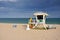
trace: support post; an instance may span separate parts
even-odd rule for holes
[[[43,25],[46,30],[45,19],[46,21],[45,16],[46,15],[43,15]]]

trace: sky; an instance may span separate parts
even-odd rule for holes
[[[60,18],[60,0],[0,0],[0,18],[25,18],[34,17],[33,14],[38,11],[38,12],[42,11],[43,12],[47,12],[49,16],[47,17],[50,18]]]

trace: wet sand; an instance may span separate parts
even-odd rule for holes
[[[13,27],[14,24],[10,23],[0,23],[0,40],[60,40],[60,24],[50,24],[48,25],[52,25],[56,27],[56,29],[52,29],[44,30],[36,30],[30,29],[32,30],[26,30],[26,24],[17,24],[17,27]]]

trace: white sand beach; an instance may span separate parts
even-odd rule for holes
[[[56,29],[52,29],[44,30],[36,30],[30,29],[32,30],[26,30],[26,24],[17,24],[17,26],[18,27],[14,28],[12,23],[0,23],[0,40],[60,40],[60,24],[48,24],[51,25],[56,26]]]

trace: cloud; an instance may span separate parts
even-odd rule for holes
[[[33,16],[33,11],[47,11],[49,15],[50,14],[51,16],[48,17],[60,17],[60,0],[0,0],[0,19],[2,17],[3,18],[3,17],[11,17],[12,18],[12,17],[17,17],[18,18],[18,17],[32,17]],[[56,13],[57,15],[55,15]],[[58,15],[59,15],[59,16]]]
[[[5,1],[16,2],[18,0],[0,0],[1,1]]]
[[[4,7],[0,7],[0,18],[28,18],[33,16],[33,11],[29,10],[27,10],[21,9],[23,10],[19,9],[11,8]],[[30,16],[27,16],[28,15]]]

